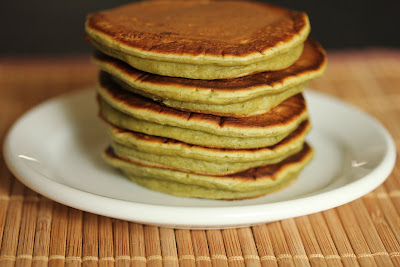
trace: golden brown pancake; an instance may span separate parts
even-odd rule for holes
[[[105,160],[111,165],[122,170],[131,180],[150,189],[166,193],[180,196],[216,199],[242,199],[260,196],[275,191],[284,187],[292,182],[311,159],[313,155],[313,151],[307,143],[301,151],[279,163],[275,164],[252,168],[244,171],[228,175],[219,176],[201,175],[143,164],[119,157],[115,154],[111,148],[107,149],[104,155]]]
[[[207,147],[203,145],[195,145],[189,144],[173,139],[156,136],[148,135],[141,133],[126,130],[110,125],[110,136],[113,141],[143,152],[169,156],[177,156],[190,158],[205,161],[211,161],[217,163],[248,162],[264,160],[273,158],[287,154],[301,146],[304,142],[304,138],[311,128],[309,121],[305,121],[300,124],[298,128],[277,144],[271,146],[251,149],[240,149],[218,148]]]
[[[310,127],[308,121],[305,121],[293,132],[283,140],[276,145],[264,148],[256,149],[241,149],[237,150],[229,149],[221,149],[201,147],[193,145],[190,148],[188,144],[178,141],[166,139],[166,143],[160,143],[159,141],[166,138],[162,138],[141,134],[143,138],[139,141],[135,139],[133,133],[122,133],[119,135],[111,135],[112,141],[111,145],[116,155],[141,163],[163,167],[200,174],[209,175],[226,175],[258,166],[263,166],[267,164],[275,164],[296,153],[302,149],[305,137]],[[130,134],[130,140],[126,137]]]
[[[266,70],[281,69],[288,67],[300,56],[303,44],[307,37],[310,30],[308,18],[305,13],[293,11],[261,3],[242,1],[147,1],[129,4],[117,8],[88,15],[86,23],[86,31],[91,42],[105,53],[125,61],[134,67],[149,72],[169,76],[175,76],[198,79],[213,79],[243,76],[252,73]],[[242,66],[239,70],[236,66]]]
[[[256,137],[273,135],[284,132],[288,134],[296,128],[307,116],[307,110],[305,100],[300,93],[286,100],[268,112],[263,114],[249,117],[227,117],[203,114],[173,109],[152,100],[124,90],[118,85],[112,81],[108,75],[101,75],[100,82],[99,93],[102,99],[115,108],[127,114],[138,118],[139,119],[151,121],[157,123],[207,132],[219,135],[246,137],[256,136]],[[273,132],[269,132],[268,128],[273,128]],[[290,127],[290,131],[286,130]]]
[[[192,144],[202,145],[210,147],[243,148],[256,148],[270,146],[279,142],[298,127],[308,116],[305,100],[301,94],[289,98],[268,112],[260,115],[248,117],[225,117],[182,111],[170,108],[151,100],[122,89],[105,76],[102,76],[101,85],[98,89],[101,96],[100,101],[100,114],[108,122],[118,127],[151,135],[166,137]]]
[[[116,81],[120,80],[119,84],[125,84],[124,88],[175,108],[197,112],[218,115],[248,116],[266,112],[287,98],[299,92],[308,81],[321,75],[325,69],[326,63],[326,55],[321,46],[316,41],[308,39],[305,44],[302,56],[291,66],[282,70],[264,72],[233,79],[205,80],[197,80],[163,76],[148,73],[135,69],[121,61],[108,56],[98,51],[93,55],[92,60],[100,69],[112,75]],[[292,89],[301,85],[298,89]],[[271,100],[278,97],[276,101]]]

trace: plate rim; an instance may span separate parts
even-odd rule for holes
[[[85,191],[57,182],[27,167],[21,167],[13,154],[11,143],[14,133],[27,118],[47,105],[79,95],[91,92],[91,89],[73,91],[49,99],[28,110],[14,122],[6,134],[3,145],[3,153],[5,162],[8,168],[23,184],[42,195],[64,205],[100,215],[151,225],[176,228],[202,229],[239,227],[253,225],[310,214],[336,207],[354,200],[368,193],[383,183],[393,170],[396,160],[396,149],[393,139],[388,131],[378,120],[367,113],[333,96],[307,89],[305,93],[305,98],[312,96],[335,102],[366,118],[379,132],[385,141],[385,147],[387,151],[378,166],[369,173],[361,178],[329,191],[315,194],[308,196],[271,203],[252,204],[240,206],[205,207],[169,206],[135,202],[108,197]],[[172,214],[180,214],[189,209],[195,210],[196,216],[192,212],[188,215],[170,216]],[[293,210],[287,214],[286,209],[294,204],[302,206],[302,208]],[[157,209],[157,216],[148,213],[149,209]],[[321,205],[304,205],[311,201],[325,204]],[[100,198],[102,205],[82,204],[83,203],[96,203]],[[332,197],[340,194],[345,197],[340,198]],[[118,212],[119,209],[126,209],[128,212]],[[56,194],[49,192],[55,190],[60,194]],[[326,205],[326,199],[331,200]],[[209,215],[211,211],[213,216]]]

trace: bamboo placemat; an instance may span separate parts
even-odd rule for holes
[[[306,216],[245,228],[218,230],[182,230],[161,228],[112,219],[76,210],[54,202],[31,191],[14,178],[5,165],[1,154],[0,168],[0,266],[7,266],[62,266],[115,266],[163,266],[277,266],[358,266],[400,266],[400,164],[398,159],[394,171],[385,183],[373,192],[349,204],[330,210]],[[376,50],[357,52],[329,53],[329,66],[325,76],[312,82],[311,88],[330,94],[355,105],[379,119],[391,131],[398,149],[400,144],[400,51]],[[44,100],[65,92],[94,86],[96,78],[96,71],[84,56],[52,59],[20,59],[6,58],[0,59],[0,138],[2,144],[7,130],[17,118],[30,108]]]

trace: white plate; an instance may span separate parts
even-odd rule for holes
[[[69,206],[94,213],[121,219],[160,226],[183,228],[211,228],[234,227],[258,224],[313,213],[338,206],[360,197],[377,187],[387,178],[394,166],[396,153],[392,138],[379,122],[368,115],[334,98],[311,91],[306,92],[313,128],[308,138],[316,153],[313,161],[301,174],[295,183],[283,190],[260,198],[236,201],[223,201],[176,197],[148,190],[130,182],[117,171],[105,164],[99,156],[108,143],[105,124],[98,118],[94,90],[86,90],[63,96],[47,101],[28,112],[16,122],[9,132],[4,144],[4,155],[10,170],[28,187],[51,199]]]

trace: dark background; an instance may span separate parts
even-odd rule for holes
[[[95,0],[73,1],[48,1],[17,0],[15,1],[2,1],[0,21],[1,32],[0,47],[0,55],[27,55],[31,54],[40,55],[69,54],[86,53],[92,49],[83,39],[85,17],[87,13],[113,7],[130,2],[122,0]],[[400,0],[364,1],[360,0],[352,1],[320,1],[312,0],[294,1],[267,1],[270,3],[307,12],[311,22],[312,31],[311,36],[319,40],[326,49],[331,50],[354,49],[362,49],[372,47],[400,48]]]

